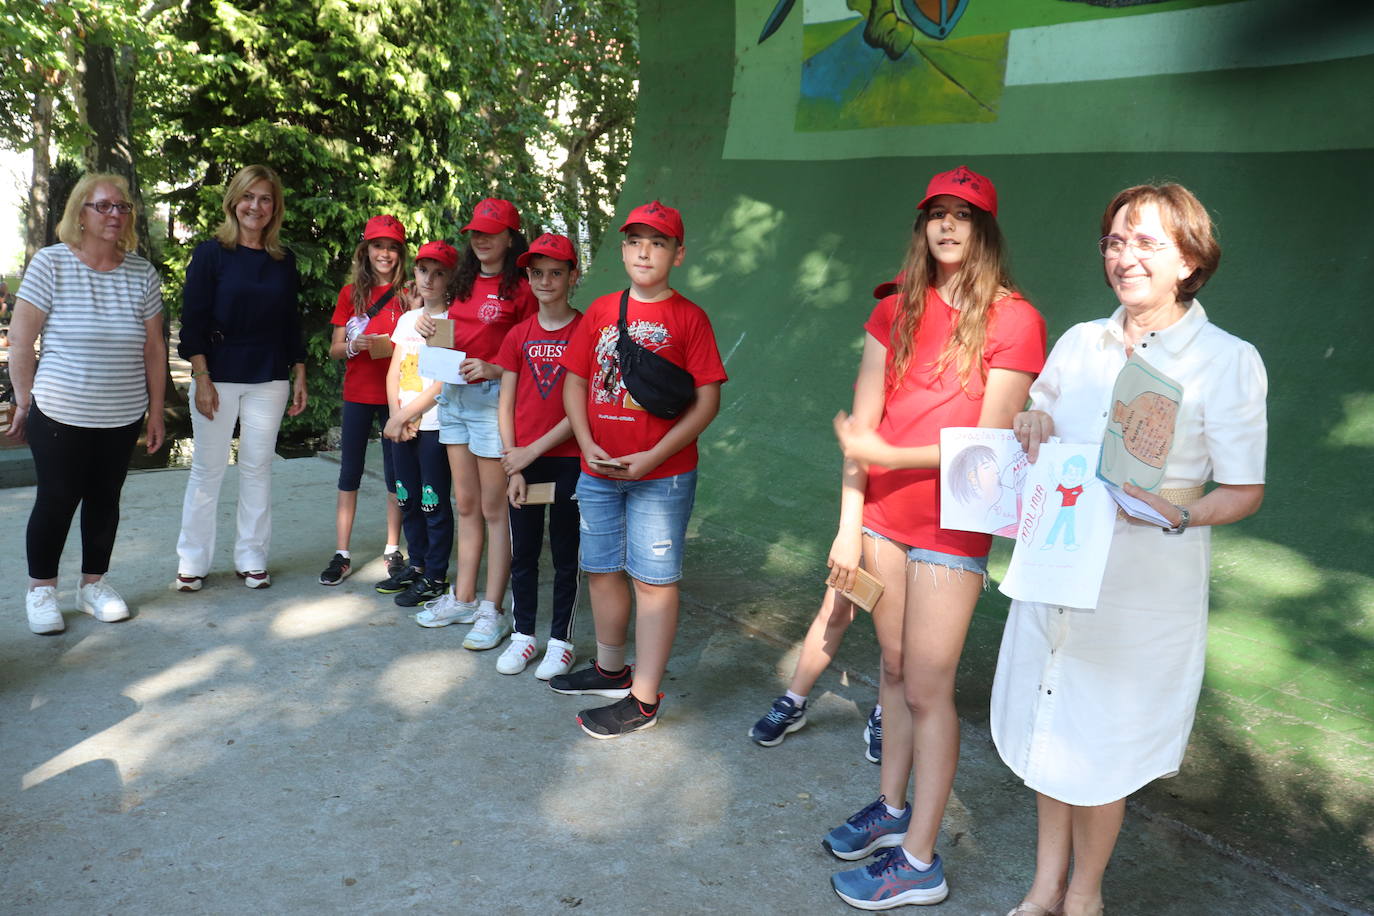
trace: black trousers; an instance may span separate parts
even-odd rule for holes
[[[76,510],[81,508],[82,573],[103,576],[108,570],[118,526],[120,496],[142,420],[121,427],[101,428],[70,426],[46,417],[35,402],[28,412],[26,432],[35,466],[38,493],[27,525],[26,544],[29,577],[40,580],[57,578],[63,548]]]
[[[555,482],[555,500],[553,504],[526,506],[509,512],[512,547],[511,590],[514,604],[513,621],[515,632],[527,635],[535,635],[539,579],[539,562],[543,545],[545,510],[548,509],[548,527],[554,573],[552,619],[549,633],[552,638],[569,641],[574,619],[578,588],[579,515],[574,496],[580,469],[579,459],[575,457],[541,457],[532,462],[522,473],[529,484],[551,481]]]

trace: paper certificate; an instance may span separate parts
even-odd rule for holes
[[[1021,490],[1031,463],[1012,432],[1008,429],[952,427],[941,430],[940,441],[941,453],[940,486],[942,528],[982,532],[1014,538],[1021,509]]]
[[[1131,355],[1115,382],[1097,473],[1102,479],[1119,486],[1129,481],[1146,490],[1155,491],[1163,480],[1165,464],[1173,441],[1178,410],[1183,394],[1182,386],[1143,360],[1136,352]]]
[[[460,366],[466,358],[465,351],[448,349],[435,346],[425,346],[419,349],[419,375],[424,378],[451,384],[462,385],[467,383],[461,375]]]
[[[1016,541],[1008,573],[998,589],[1013,599],[1082,608],[1096,607],[1115,525],[1116,504],[1104,483],[1090,473],[1100,458],[1098,445],[1041,444],[1037,461],[1032,465],[1025,481],[1022,513],[1016,534]]]

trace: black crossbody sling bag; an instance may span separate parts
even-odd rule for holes
[[[619,334],[616,345],[616,355],[622,380],[634,400],[651,414],[664,419],[676,419],[695,401],[696,385],[691,373],[634,341],[629,332],[627,322],[629,289],[621,294],[618,324]]]

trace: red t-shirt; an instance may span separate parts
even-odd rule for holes
[[[959,314],[930,289],[907,371],[897,386],[886,394],[883,414],[876,431],[893,446],[937,445],[941,428],[977,426],[985,385],[976,367],[970,374],[966,391],[961,385],[953,359],[939,376],[933,372]],[[940,529],[939,469],[890,469],[870,466],[863,514],[864,525],[900,543],[954,555],[978,557],[990,552],[991,534]],[[1036,309],[1019,296],[1009,296],[992,304],[982,360],[983,369],[1008,369],[1038,374],[1044,364],[1046,349],[1046,324]],[[891,336],[898,300],[896,294],[878,302],[864,329],[888,349],[887,370],[893,358]]]
[[[343,400],[356,403],[382,405],[387,403],[385,380],[390,360],[386,358],[374,359],[364,351],[345,360]],[[397,322],[406,309],[401,296],[396,295],[367,323],[364,333],[391,336]],[[334,326],[343,327],[354,314],[352,298],[354,284],[348,284],[340,290],[331,322]],[[389,284],[372,288],[369,304],[369,310],[390,288]]]
[[[455,299],[448,310],[448,317],[455,320],[454,348],[465,352],[467,356],[494,363],[506,335],[512,327],[537,311],[538,304],[529,288],[527,279],[521,278],[511,298],[503,298],[500,294],[501,276],[489,277],[477,276],[470,295],[466,300]]]
[[[676,422],[654,416],[635,403],[623,385],[615,359],[621,292],[598,297],[588,308],[561,360],[568,371],[588,380],[587,418],[593,440],[613,458],[653,448]],[[728,380],[707,313],[675,290],[670,298],[650,304],[629,298],[626,322],[633,340],[691,373],[697,387]],[[694,439],[643,479],[665,478],[696,469],[698,449]],[[583,460],[582,471],[600,477],[595,471]]]
[[[1077,501],[1083,492],[1083,486],[1079,485],[1068,489],[1061,484],[1055,488],[1061,493],[1061,503],[1064,508],[1076,506]]]
[[[551,331],[544,329],[537,313],[517,325],[508,333],[494,362],[505,370],[517,373],[514,408],[515,446],[520,447],[533,443],[566,417],[563,401],[563,382],[566,369],[559,361],[582,318],[581,314],[575,311],[572,320],[564,327]],[[574,457],[580,454],[576,439],[571,437],[545,452],[546,457]]]

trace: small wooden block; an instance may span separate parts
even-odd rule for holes
[[[388,337],[374,337],[369,342],[369,354],[372,359],[389,358],[392,354],[394,347],[392,340]]]
[[[436,327],[435,331],[427,340],[428,346],[441,347],[449,349],[454,349],[455,323],[453,319],[440,318],[434,320]]]
[[[856,583],[851,591],[844,593],[851,602],[862,609],[871,613],[884,591],[884,585],[880,580],[860,567],[856,572]]]
[[[549,482],[530,484],[527,487],[524,505],[535,505],[552,504],[555,500],[555,482]]]

